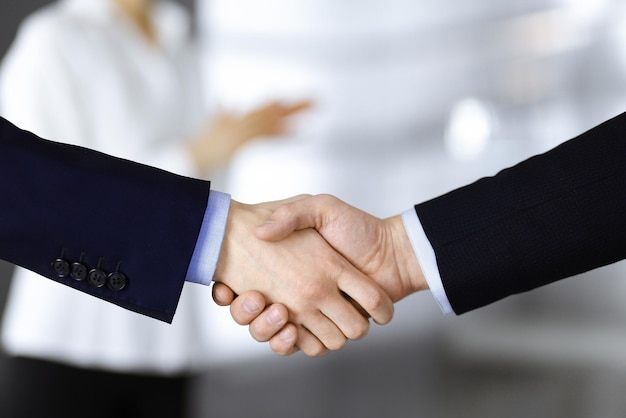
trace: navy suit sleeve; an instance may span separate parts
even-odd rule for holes
[[[486,178],[415,207],[428,238],[433,246],[445,290],[454,311],[458,314],[483,306],[513,294],[522,292],[626,258],[626,113],[606,122],[544,154],[533,157],[492,177]]]
[[[187,178],[83,148],[44,140],[0,118],[0,258],[92,295],[140,313],[168,322],[172,320],[203,219],[209,192],[209,182]],[[54,262],[61,258],[67,265]]]

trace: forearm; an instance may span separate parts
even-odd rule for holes
[[[0,193],[7,197],[1,202],[0,233],[0,258],[24,267],[44,276],[129,309],[167,321],[172,319],[196,242],[206,207],[209,190],[208,182],[190,179],[85,149],[46,141],[19,129],[4,120],[0,120]],[[127,277],[125,289],[115,290],[106,285],[98,287],[85,280],[77,280],[69,276],[61,277],[51,269],[51,262],[61,256],[71,263],[81,261],[89,270],[100,267],[106,274],[119,271]]]
[[[462,313],[493,302],[509,295],[522,292],[623,259],[626,255],[626,223],[622,220],[626,207],[626,177],[624,171],[626,160],[626,141],[622,138],[626,129],[626,115],[621,115],[546,153],[529,159],[490,178],[486,178],[415,207],[426,234],[433,247],[446,293],[456,313]]]

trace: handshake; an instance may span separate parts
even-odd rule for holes
[[[381,325],[389,322],[393,315],[393,303],[412,293],[429,288],[443,312],[461,314],[513,295],[522,293],[626,258],[626,223],[623,215],[626,208],[626,140],[626,112],[543,154],[532,157],[500,172],[419,204],[400,215],[380,220],[329,196],[299,196],[280,202],[249,206],[233,202],[215,274],[214,298],[219,305],[230,305],[233,318],[240,324],[249,324],[252,335],[259,341],[269,341],[272,349],[279,354],[289,354],[299,349],[312,356],[341,348],[348,339],[358,339],[366,334],[369,325],[368,316]]]
[[[269,341],[272,351],[287,356],[299,350],[312,357],[343,348],[348,339],[360,339],[369,331],[369,316],[378,324],[387,324],[393,317],[393,303],[412,293],[428,287],[400,215],[381,220],[328,195],[301,195],[286,200],[247,206],[232,200],[221,252],[214,278],[213,299],[221,306],[231,305],[231,314],[237,323],[250,326],[250,333],[258,341]]]

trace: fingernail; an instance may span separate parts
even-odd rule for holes
[[[270,324],[274,325],[278,325],[279,324],[283,321],[282,317],[279,312],[275,309],[270,309],[270,310],[267,315],[267,320]]]
[[[261,308],[261,307],[254,299],[250,298],[246,298],[243,303],[243,306],[245,310],[249,313],[254,313],[258,312]]]
[[[279,332],[279,338],[283,341],[289,341],[293,340],[293,334],[290,328],[286,328]]]

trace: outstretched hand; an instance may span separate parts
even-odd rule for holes
[[[385,219],[380,219],[349,205],[333,196],[327,195],[308,196],[304,195],[290,199],[283,205],[277,208],[264,224],[256,228],[255,233],[258,238],[274,242],[284,239],[294,232],[308,228],[315,228],[332,247],[363,273],[377,282],[395,302],[415,292],[426,289],[427,285],[401,219],[400,215]]]
[[[294,116],[311,108],[312,104],[308,99],[291,104],[275,101],[265,104],[245,114],[241,115],[230,112],[221,112],[202,130],[195,136],[188,147],[197,170],[202,173],[227,163],[242,146],[257,138],[282,136],[287,132],[288,122]]]

